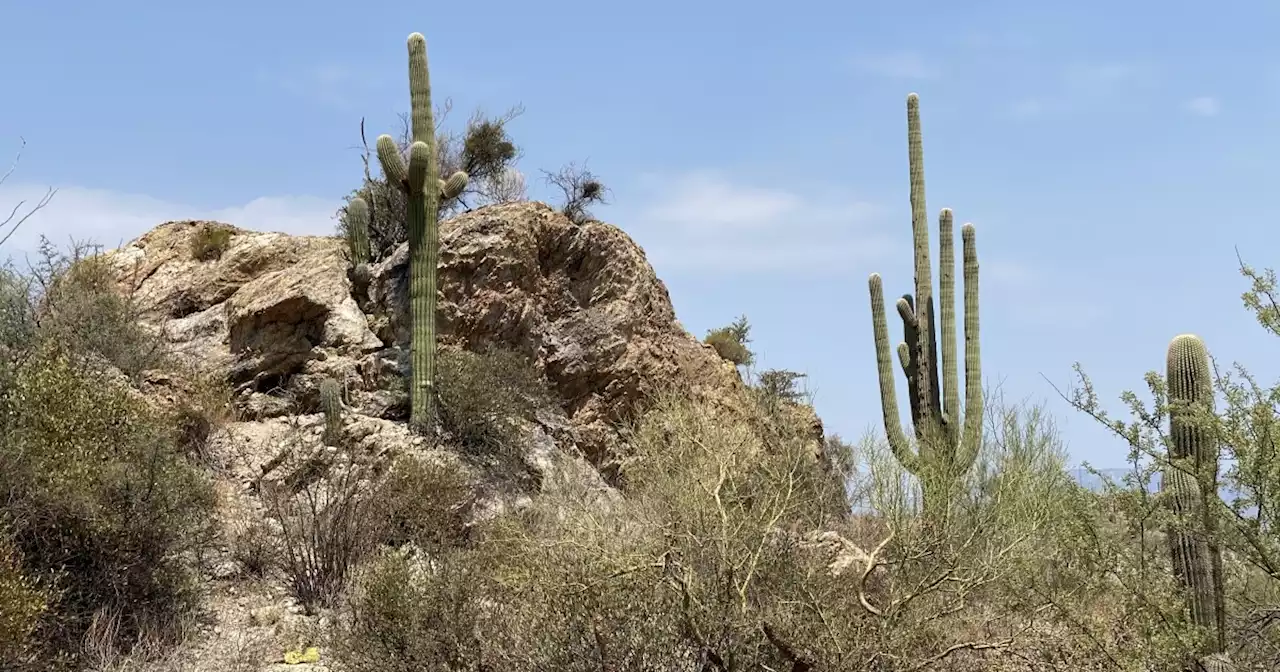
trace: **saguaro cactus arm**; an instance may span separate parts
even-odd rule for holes
[[[974,461],[982,443],[984,403],[981,367],[979,287],[979,266],[976,247],[976,231],[972,224],[966,223],[962,228],[964,292],[965,384],[966,403],[963,434],[961,438],[958,465],[962,470],[967,470]]]
[[[446,200],[453,199],[462,193],[465,189],[469,180],[467,173],[460,170],[454,173],[446,180],[442,179],[438,180],[438,186],[441,200]]]
[[[941,211],[939,222],[939,301],[941,305],[941,329],[940,355],[942,366],[943,397],[941,410],[944,424],[948,430],[947,437],[952,444],[957,440],[958,423],[961,410],[959,406],[958,375],[956,356],[955,293],[953,222],[953,213],[948,207]]]
[[[386,179],[390,182],[400,185],[402,189],[408,189],[408,172],[398,146],[390,135],[384,134],[378,137],[376,143],[376,151]]]
[[[915,473],[918,469],[917,457],[903,431],[898,410],[883,295],[882,281],[879,273],[872,273],[869,279],[869,288],[872,307],[873,329],[882,409],[887,439],[892,452],[897,460],[910,472]]]

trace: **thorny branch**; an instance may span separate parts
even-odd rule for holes
[[[22,200],[15,204],[9,214],[0,223],[0,230],[9,227],[0,239],[0,245],[4,244],[26,220],[43,208],[51,201],[57,190],[50,186],[44,195],[27,212],[19,214],[26,201]],[[20,146],[9,169],[0,178],[0,186],[15,172],[20,161],[26,142],[24,138],[20,138]]]

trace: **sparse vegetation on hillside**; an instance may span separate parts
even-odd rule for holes
[[[452,106],[447,99],[435,116],[434,146],[439,175],[445,177],[461,172],[468,176],[464,188],[437,202],[440,215],[446,216],[464,207],[477,207],[484,204],[521,201],[526,198],[524,177],[515,167],[521,153],[506,127],[524,111],[518,105],[500,116],[488,116],[477,110],[461,132],[443,129]],[[352,199],[361,198],[368,213],[366,239],[358,244],[369,249],[369,259],[375,262],[390,254],[400,244],[408,240],[408,230],[405,224],[408,211],[408,200],[404,191],[381,172],[375,175],[370,167],[372,154],[361,122],[361,135],[365,173],[363,184],[347,196],[347,204],[338,213],[340,233],[351,240],[354,234],[347,213]],[[402,128],[393,143],[402,159],[407,159],[414,138],[409,115],[401,115]]]
[[[750,366],[754,360],[754,353],[748,348],[750,328],[747,318],[744,314],[729,325],[709,330],[704,339],[707,344],[712,346],[723,359],[741,367]]]
[[[22,670],[23,660],[43,670],[76,663],[86,636],[95,639],[100,647],[130,647],[139,640],[171,644],[182,636],[181,626],[198,604],[199,588],[192,563],[213,540],[209,520],[215,502],[209,482],[192,461],[174,420],[137,397],[127,377],[160,360],[161,346],[139,326],[97,259],[76,251],[64,257],[46,250],[45,261],[29,282],[10,274],[4,330],[8,336],[0,428],[0,518],[4,521],[7,569],[20,568],[25,580],[9,576],[0,612],[13,619],[32,615],[37,598],[45,601],[23,652],[6,662]]]
[[[229,245],[232,232],[230,228],[211,223],[205,223],[192,239],[191,248],[192,258],[201,261],[207,261],[220,258]]]
[[[447,350],[440,352],[439,369],[439,409],[441,426],[460,446],[473,455],[488,459],[509,460],[519,453],[522,431],[519,423],[533,421],[536,409],[547,406],[551,397],[542,380],[527,358],[511,350],[491,347],[478,352]]]
[[[544,171],[544,178],[548,184],[559,190],[562,196],[560,211],[573,222],[580,224],[593,220],[594,216],[589,209],[593,205],[606,204],[609,190],[600,179],[585,166],[578,166],[571,162],[555,172]]]
[[[904,338],[891,342],[880,275],[869,280],[877,381],[884,432],[852,442],[822,431],[801,371],[757,366],[746,316],[705,334],[712,353],[674,327],[656,337],[632,323],[611,332],[551,320],[550,311],[608,313],[557,278],[546,293],[547,312],[486,298],[473,323],[448,315],[449,343],[439,349],[436,316],[439,218],[475,204],[524,198],[506,125],[519,113],[472,119],[460,135],[441,131],[430,103],[424,38],[409,36],[411,112],[400,138],[378,137],[381,178],[367,174],[342,215],[358,308],[387,310],[369,295],[370,265],[409,240],[409,342],[377,342],[396,328],[367,329],[344,290],[334,308],[308,296],[294,315],[269,300],[228,309],[190,328],[234,335],[254,371],[199,371],[143,321],[121,260],[79,245],[63,255],[45,243],[43,261],[28,272],[0,269],[0,670],[155,672],[192,669],[183,646],[213,642],[195,668],[259,672],[274,664],[319,663],[336,672],[500,671],[789,672],[1219,672],[1280,669],[1280,449],[1280,386],[1261,383],[1243,366],[1218,370],[1204,341],[1186,333],[1170,341],[1165,374],[1148,373],[1149,403],[1124,392],[1129,421],[1109,416],[1085,373],[1067,400],[1113,432],[1134,466],[1132,476],[1095,494],[1070,479],[1058,427],[1042,406],[1010,402],[982,387],[976,232],[963,225],[958,316],[953,214],[940,212],[936,299],[924,191],[919,100],[906,102],[915,282],[896,306]],[[571,166],[547,178],[565,193],[562,215],[582,225],[607,191],[589,171]],[[1280,336],[1277,277],[1241,263],[1245,305],[1267,331]],[[230,229],[201,227],[178,250],[182,269],[222,270]],[[269,641],[229,651],[222,630],[253,627]],[[910,431],[904,431],[895,389],[900,370],[907,386]],[[302,402],[261,391],[292,377]],[[582,445],[597,430],[617,438],[594,456]],[[546,272],[545,239],[522,267]],[[241,331],[286,332],[269,348]],[[546,338],[533,347],[502,335],[540,331]],[[595,226],[571,226],[555,215],[558,231],[585,237]],[[631,369],[619,365],[646,348],[660,353]],[[615,368],[606,382],[584,383],[592,367]],[[234,424],[235,409],[252,408],[265,419]],[[711,370],[705,381],[677,380],[675,371]],[[587,338],[606,345],[584,357]],[[1242,496],[1224,502],[1221,484]],[[501,324],[484,336],[475,323]]]

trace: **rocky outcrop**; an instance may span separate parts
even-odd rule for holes
[[[619,426],[641,408],[647,396],[669,385],[713,401],[727,423],[744,420],[733,413],[756,413],[733,366],[684,330],[676,319],[667,291],[639,248],[622,230],[601,222],[575,224],[544,204],[525,203],[485,207],[442,223],[439,314],[442,347],[478,350],[494,345],[523,353],[547,383],[554,400],[522,424],[517,478],[444,442],[410,433],[405,422],[404,381],[407,374],[407,248],[403,246],[371,269],[368,286],[357,292],[349,278],[344,242],[340,238],[252,232],[212,221],[168,222],[102,258],[116,274],[120,290],[132,295],[143,325],[162,335],[180,361],[172,370],[149,371],[132,383],[147,400],[176,411],[200,399],[208,375],[230,386],[236,413],[208,437],[202,456],[217,476],[219,526],[229,542],[209,563],[211,625],[190,655],[216,668],[234,647],[245,657],[279,664],[265,669],[303,669],[281,663],[287,633],[324,625],[326,615],[305,614],[269,581],[246,580],[236,546],[252,549],[253,531],[260,528],[282,538],[285,503],[322,501],[333,494],[321,487],[303,497],[298,489],[352,477],[360,490],[404,455],[457,468],[467,481],[466,524],[528,505],[537,497],[554,508],[566,502],[602,510],[627,504],[605,476],[613,456],[626,453]],[[317,389],[329,376],[341,382],[340,449],[323,443]],[[856,562],[843,540],[828,536],[811,543],[835,573]],[[201,260],[193,253],[215,228],[230,232],[220,254]],[[794,406],[800,424],[812,430],[815,449],[821,451],[822,424],[809,406]]]
[[[666,290],[639,248],[621,229],[601,222],[576,224],[540,202],[489,206],[443,222],[441,231],[439,324],[443,346],[476,349],[495,344],[528,355],[557,396],[577,448],[598,464],[618,449],[617,424],[630,416],[649,393],[677,382],[694,394],[721,396],[741,385],[733,367],[681,328]],[[367,299],[353,297],[342,239],[252,232],[212,222],[168,222],[107,256],[124,289],[136,298],[145,324],[163,333],[176,351],[195,361],[224,369],[235,388],[237,409],[247,418],[267,418],[314,411],[319,380],[331,375],[341,381],[354,412],[393,421],[401,411],[393,392],[407,362],[407,245],[374,267]],[[232,234],[221,256],[204,262],[192,257],[192,239],[211,227],[227,227]]]

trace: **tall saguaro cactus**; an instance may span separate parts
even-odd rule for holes
[[[1213,393],[1207,348],[1199,337],[1185,333],[1172,339],[1167,351],[1167,374],[1170,420],[1169,465],[1165,468],[1161,486],[1178,521],[1169,531],[1168,537],[1174,573],[1185,587],[1193,623],[1209,630],[1211,637],[1206,654],[1223,654],[1225,650],[1225,597],[1221,551],[1217,541],[1213,505],[1218,497],[1219,446],[1203,415],[1213,412]]]
[[[907,378],[911,416],[914,429],[914,447],[902,429],[897,402],[880,274],[871,274],[869,282],[878,373],[885,429],[891,450],[902,466],[921,480],[926,515],[945,510],[955,483],[973,464],[981,442],[983,421],[983,399],[979,337],[978,261],[974,226],[963,225],[963,276],[965,405],[960,404],[956,338],[953,220],[950,209],[942,209],[939,224],[940,243],[939,288],[941,307],[941,390],[939,384],[938,351],[934,308],[918,95],[912,93],[907,97],[911,212],[914,241],[915,293],[905,295],[895,304],[904,324],[904,342],[897,347],[901,366]]]
[[[439,244],[438,213],[441,197],[450,198],[462,192],[467,182],[466,174],[458,171],[446,181],[439,179],[434,122],[425,39],[421,33],[412,33],[408,39],[412,140],[407,167],[394,138],[385,134],[378,137],[376,145],[378,157],[386,179],[404,190],[408,200],[407,225],[410,260],[409,282],[411,335],[410,425],[422,432],[430,427],[434,418],[437,285],[437,273]]]

